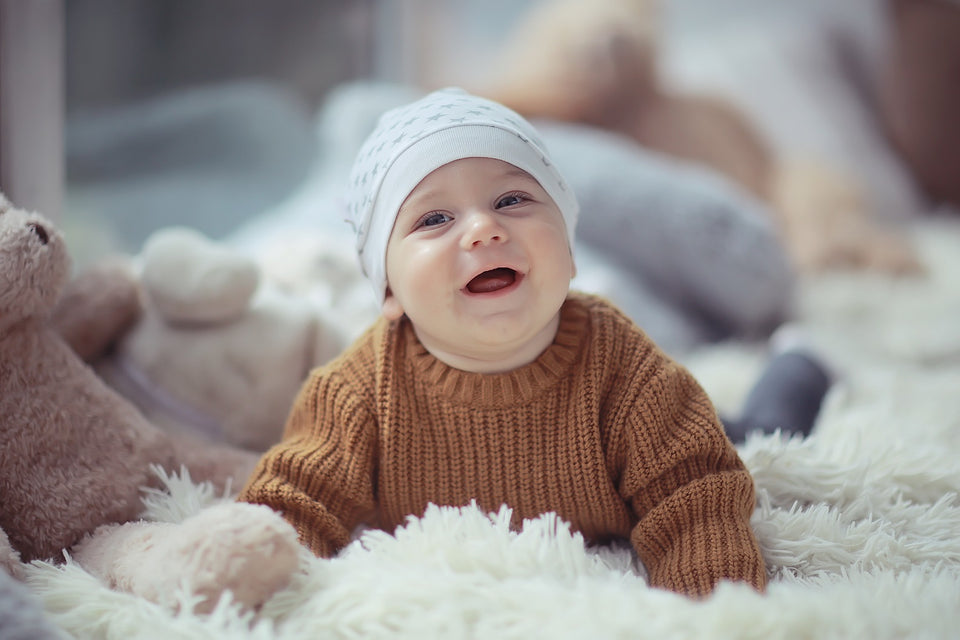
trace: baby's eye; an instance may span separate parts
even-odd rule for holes
[[[522,203],[526,198],[522,193],[512,193],[503,196],[497,201],[496,208],[498,209],[516,205]]]
[[[452,219],[448,214],[441,212],[431,212],[420,219],[418,227],[431,227],[440,225]]]

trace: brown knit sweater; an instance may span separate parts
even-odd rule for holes
[[[597,297],[572,293],[564,305],[555,342],[534,362],[505,374],[475,374],[453,369],[429,354],[417,339],[408,321],[379,321],[338,359],[313,372],[303,387],[290,414],[283,442],[266,453],[240,496],[242,500],[265,504],[279,511],[296,527],[303,542],[318,555],[329,556],[348,543],[353,528],[363,523],[390,530],[404,523],[407,515],[421,515],[429,503],[460,506],[474,500],[491,512],[504,503],[513,508],[516,522],[553,510],[591,541],[629,538],[648,571],[651,585],[693,595],[708,593],[721,578],[745,581],[762,590],[766,582],[764,564],[749,521],[754,505],[753,481],[723,431],[712,404],[689,373],[668,358],[624,315]]]

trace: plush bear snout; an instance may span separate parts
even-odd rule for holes
[[[46,245],[49,241],[49,235],[45,227],[38,223],[32,222],[27,225],[34,233],[40,240],[42,244]]]

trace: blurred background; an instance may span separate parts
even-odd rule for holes
[[[187,223],[214,237],[223,237],[246,221],[278,207],[308,180],[325,153],[316,120],[332,90],[358,80],[398,83],[423,90],[450,84],[483,89],[525,62],[501,55],[530,11],[553,0],[0,0],[0,176],[12,199],[56,215],[70,234],[79,262],[111,250],[136,252],[153,228]],[[958,167],[942,133],[936,151],[940,169],[954,176],[945,186],[921,175],[924,162],[891,135],[894,109],[884,99],[884,88],[901,87],[903,95],[919,95],[920,88],[902,83],[920,68],[930,77],[938,71],[930,60],[941,60],[951,84],[960,85],[955,42],[960,42],[957,30],[931,34],[913,26],[923,20],[956,29],[958,4],[947,0],[607,0],[630,6],[647,25],[660,82],[671,91],[709,91],[730,100],[778,153],[818,156],[867,183],[872,215],[894,220],[954,201]],[[897,79],[898,47],[910,39],[940,42]],[[903,5],[933,7],[902,19]],[[581,0],[579,9],[588,17],[597,5]],[[937,110],[926,95],[916,109]]]

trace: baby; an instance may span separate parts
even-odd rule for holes
[[[361,264],[382,304],[382,317],[341,356],[310,374],[292,408],[282,442],[266,453],[241,494],[241,499],[274,507],[297,528],[302,542],[319,555],[331,556],[350,541],[353,529],[362,524],[391,530],[432,504],[460,506],[474,500],[487,511],[510,506],[517,521],[554,511],[592,542],[629,539],[647,570],[651,586],[696,596],[708,594],[720,580],[743,581],[762,591],[766,581],[764,563],[749,520],[754,508],[754,485],[707,396],[688,371],[667,357],[630,319],[602,298],[569,291],[575,268],[572,249],[579,204],[528,122],[496,103],[449,88],[385,113],[359,153],[352,172],[349,202]]]

